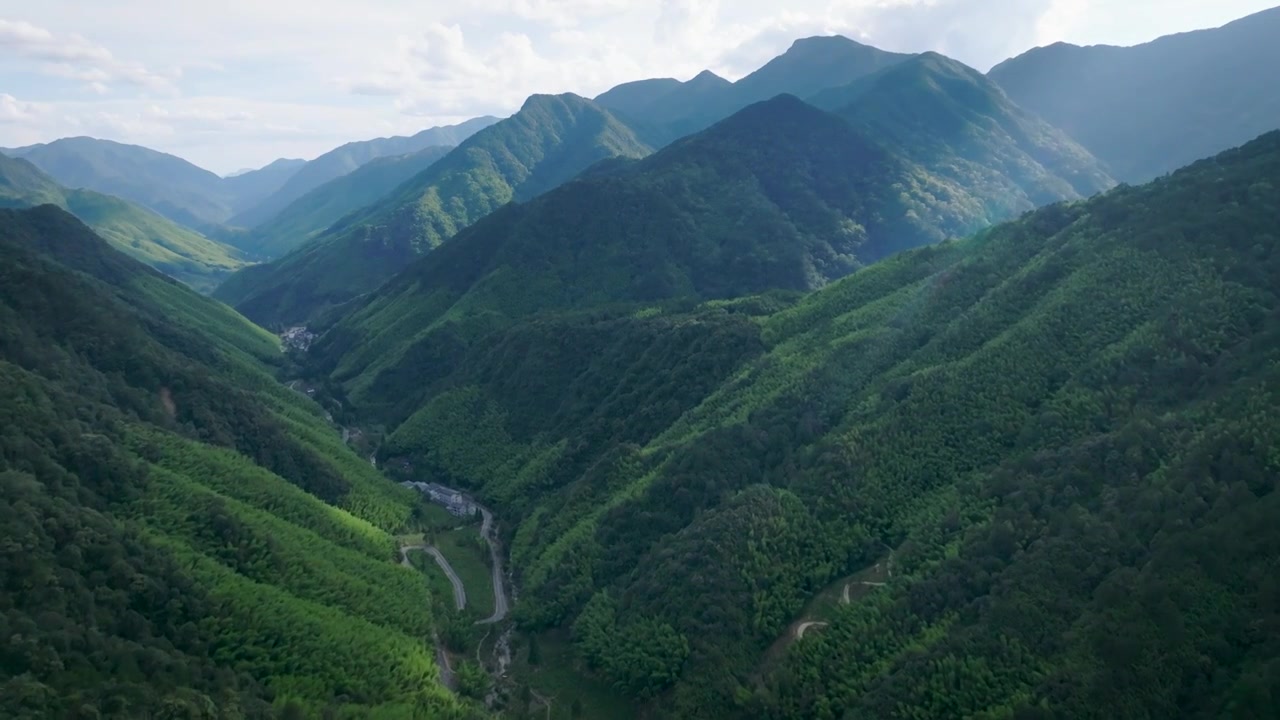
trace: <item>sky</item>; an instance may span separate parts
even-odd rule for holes
[[[224,0],[214,3],[157,0],[0,0],[0,147],[15,147],[78,134],[143,145],[178,155],[220,174],[263,165],[279,157],[311,158],[347,141],[415,132],[485,114],[509,116],[533,93],[574,92],[590,98],[619,83],[650,77],[689,78],[707,68],[733,81],[762,65],[802,36],[838,34],[891,51],[938,51],[982,70],[1027,49],[1056,42],[1133,45],[1175,32],[1216,26],[1275,5],[1277,0],[717,0]]]

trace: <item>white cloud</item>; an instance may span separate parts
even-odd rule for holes
[[[77,34],[56,35],[48,30],[24,21],[0,19],[0,54],[15,58],[31,60],[43,63],[41,67],[44,72],[53,76],[84,81],[90,91],[99,92],[111,83],[120,83],[153,90],[170,91],[175,89],[174,82],[181,73],[176,71],[165,73],[155,72],[136,62],[117,59],[108,48],[96,44]]]
[[[0,124],[30,123],[38,119],[43,113],[47,112],[48,107],[40,104],[20,101],[13,96],[6,93],[0,93]]]

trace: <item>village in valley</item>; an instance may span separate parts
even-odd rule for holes
[[[477,511],[477,507],[474,501],[460,491],[434,483],[407,481],[401,485],[415,489],[427,496],[432,502],[441,505],[451,514],[460,517],[472,517]]]

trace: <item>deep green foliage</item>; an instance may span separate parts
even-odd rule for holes
[[[114,251],[74,218],[50,205],[24,211],[0,210],[0,541],[4,589],[0,596],[0,713],[5,717],[319,717],[468,717],[474,715],[440,688],[430,646],[430,601],[420,575],[395,565],[391,531],[406,523],[416,500],[340,446],[315,439],[326,426],[317,408],[274,382],[265,363],[275,361],[273,340],[232,312]]]
[[[386,418],[397,423],[407,416],[404,406],[425,397],[434,378],[442,377],[470,342],[516,319],[540,311],[624,302],[660,302],[670,298],[739,296],[776,289],[811,290],[899,250],[935,242],[985,226],[990,220],[1032,205],[1026,194],[1011,198],[1003,189],[1019,185],[993,165],[987,172],[1004,180],[971,192],[891,151],[834,116],[786,96],[750,107],[700,134],[674,144],[644,160],[594,173],[520,206],[509,207],[485,219],[410,268],[347,314],[315,351],[335,359],[333,376],[363,408],[374,410],[395,402],[397,412]],[[1040,156],[1066,159],[1055,147],[1036,146]],[[886,92],[867,95],[867,103],[887,104]],[[1074,193],[1061,179],[1058,198]]]
[[[1129,182],[1145,181],[1280,127],[1280,101],[1269,68],[1280,66],[1280,9],[1270,9],[1219,28],[1172,35],[1135,47],[1092,46],[1084,47],[1060,43],[1030,51],[994,67],[989,75],[1018,103],[1067,132],[1108,165],[1116,178]]]
[[[408,273],[323,339],[317,364],[393,427],[383,460],[408,458],[418,476],[435,475],[477,490],[518,523],[508,540],[521,594],[516,617],[529,629],[571,627],[581,658],[600,676],[665,717],[1264,717],[1276,693],[1275,572],[1280,382],[1280,254],[1274,224],[1280,213],[1280,133],[1146,186],[1120,188],[1085,202],[1054,205],[963,241],[950,241],[891,257],[794,302],[784,297],[519,314],[493,300],[496,278],[484,284],[486,303],[450,303],[448,277]],[[877,562],[893,566],[888,586],[867,591],[800,641],[781,640],[807,600],[830,583]],[[454,278],[467,276],[464,245],[475,244],[480,268],[505,249],[483,235],[511,209],[461,235],[414,270],[451,257]],[[427,330],[392,365],[377,365],[385,337],[354,334],[373,319],[384,333]],[[578,289],[617,269],[616,256],[573,275]],[[603,179],[660,165],[663,153]]]
[[[89,190],[70,190],[62,187],[27,161],[0,155],[0,207],[27,207],[44,204],[54,204],[70,212],[87,224],[117,249],[134,258],[186,283],[203,292],[208,292],[234,270],[244,267],[248,263],[240,251],[182,227],[148,210],[121,199]]]
[[[302,322],[375,288],[416,259],[467,226],[513,200],[525,200],[564,183],[599,160],[618,156],[639,158],[650,149],[605,110],[580,97],[568,94],[558,96],[532,95],[517,114],[476,133],[444,157],[376,203],[345,218],[307,244],[275,262],[233,276],[217,291],[216,295],[262,325]]]

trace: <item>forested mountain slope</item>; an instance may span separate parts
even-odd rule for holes
[[[0,207],[27,207],[50,203],[68,210],[90,226],[117,249],[203,292],[209,292],[230,273],[248,264],[240,251],[180,226],[146,209],[119,198],[87,190],[67,190],[26,160],[0,155]]]
[[[288,206],[311,191],[346,175],[379,158],[411,154],[433,147],[456,146],[478,131],[498,121],[497,117],[483,116],[455,125],[429,128],[411,136],[395,136],[347,143],[307,162],[285,183],[269,195],[264,195],[253,206],[245,208],[230,221],[232,225],[255,228],[272,220]]]
[[[983,199],[993,221],[1060,200],[1087,197],[1116,184],[1092,155],[1062,132],[1014,104],[995,84],[973,69],[936,53],[925,53],[892,65],[887,69],[815,98],[815,105],[829,109],[905,156],[945,177]]]
[[[429,600],[420,576],[395,564],[391,535],[409,521],[417,498],[387,481],[344,446],[313,403],[277,384],[268,372],[280,355],[275,339],[230,310],[114,251],[72,216],[48,204],[28,211],[0,210],[0,563],[4,564],[0,610],[0,714],[7,718],[108,717],[274,718],[279,717],[474,717],[439,685],[431,650]]]
[[[348,214],[360,210],[384,197],[406,181],[429,167],[451,150],[449,146],[433,146],[409,154],[377,158],[346,174],[317,187],[291,202],[269,220],[254,228],[244,246],[261,257],[278,257],[305,243]]]
[[[600,160],[615,157],[641,157],[651,150],[607,111],[574,94],[554,96],[536,95],[528,99],[520,112],[477,133],[434,164],[373,205],[348,216],[309,243],[278,260],[231,277],[216,294],[257,322],[269,325],[300,322],[376,288],[409,263],[465,227],[512,200],[526,200],[569,180]]]
[[[387,439],[381,461],[472,488],[519,522],[509,539],[525,629],[569,627],[580,659],[597,675],[662,717],[841,718],[1023,717],[1268,717],[1280,685],[1280,616],[1276,601],[1280,460],[1280,255],[1275,228],[1280,212],[1280,134],[1273,134],[1146,186],[1120,188],[1085,202],[1050,206],[972,237],[895,255],[801,299],[779,294],[703,304],[638,303],[556,312],[486,326],[455,310],[441,318],[439,333],[379,379],[426,399]],[[790,627],[818,591],[834,593],[875,564],[892,568],[882,586],[858,586],[847,605],[833,604],[800,641]],[[316,371],[329,373],[344,338],[341,325],[322,341]]]
[[[829,88],[841,87],[902,61],[912,56],[883,51],[840,36],[800,38],[784,53],[733,84],[706,70],[684,84],[667,78],[626,83],[598,96],[596,102],[615,111],[653,144],[662,145],[705,128],[752,104],[784,94],[807,98]]]
[[[1262,69],[1280,67],[1280,7],[1235,21],[1223,27],[1174,35],[1133,47],[1096,46],[1082,47],[1061,43],[1029,51],[994,67],[989,74],[1015,101],[1064,130],[1110,166],[1115,177],[1128,182],[1142,182],[1206,156],[1247,141],[1263,133],[1280,128],[1280,93],[1276,93],[1273,73]]]
[[[225,222],[234,212],[233,203],[223,187],[223,179],[178,157],[139,146],[86,137],[74,137],[6,151],[9,156],[24,158],[51,176],[61,185],[75,189],[87,189],[120,197],[130,200],[185,226],[198,228]]]
[[[394,406],[388,420],[401,421],[428,385],[403,381],[419,375],[416,364],[422,352],[438,359],[456,350],[456,344],[538,311],[675,298],[730,298],[772,290],[812,290],[898,251],[968,233],[1033,206],[1027,192],[1011,193],[1050,177],[1056,183],[1035,197],[1040,201],[1077,197],[1069,183],[1022,156],[1040,175],[1004,175],[999,165],[983,166],[985,184],[963,185],[933,171],[958,164],[953,155],[930,154],[931,165],[917,164],[878,141],[880,126],[868,121],[866,133],[789,95],[749,107],[715,126],[629,166],[601,170],[524,205],[503,210],[460,234],[347,314],[319,352],[336,357],[335,375],[365,408]],[[963,116],[968,126],[942,140],[1022,152],[1001,130],[1002,115],[984,115],[980,107]],[[878,119],[898,91],[867,94]],[[1069,166],[1058,146],[1043,146],[1041,156]],[[951,108],[927,108],[943,124]],[[933,88],[942,106],[949,103],[948,90]],[[1060,137],[1066,150],[1088,155]]]

